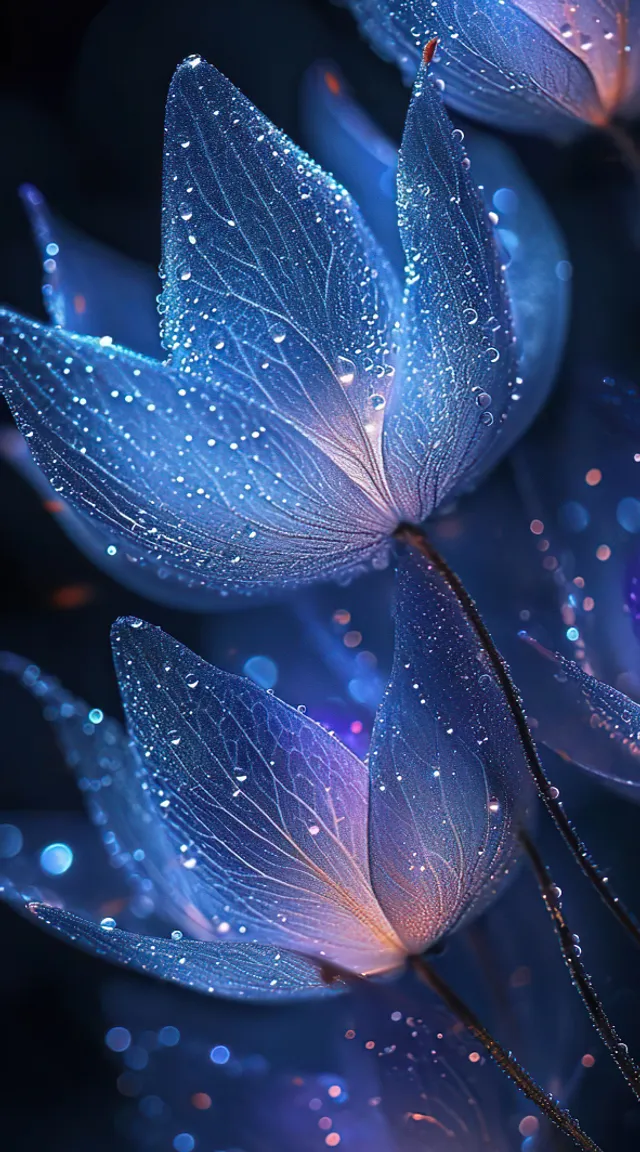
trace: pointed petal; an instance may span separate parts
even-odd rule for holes
[[[178,942],[130,933],[114,928],[105,928],[67,912],[44,905],[34,904],[30,909],[42,924],[84,950],[117,964],[202,992],[225,997],[267,1001],[290,997],[305,997],[329,994],[344,990],[344,986],[337,982],[329,986],[324,982],[318,965],[304,958],[277,948],[256,944],[231,944],[209,943],[183,939]]]
[[[370,859],[373,888],[385,913],[409,950],[421,952],[490,899],[513,863],[517,823],[524,818],[531,785],[520,741],[502,692],[473,631],[445,582],[422,556],[412,552],[402,558],[398,571],[395,648],[391,681],[377,717],[371,745]]]
[[[466,135],[465,143],[471,162],[471,176],[482,193],[486,209],[497,221],[492,230],[498,243],[516,341],[517,373],[513,405],[492,450],[481,462],[483,471],[489,469],[521,436],[546,400],[553,385],[563,352],[569,318],[571,269],[568,260],[568,252],[559,228],[547,205],[512,150],[494,136],[472,129]]]
[[[105,850],[113,867],[123,872],[134,895],[134,906],[140,916],[155,911],[170,923],[185,926],[190,933],[205,938],[214,931],[204,916],[210,913],[206,893],[199,891],[198,879],[185,870],[180,854],[168,838],[165,825],[151,797],[149,777],[121,724],[73,695],[35,665],[10,653],[0,653],[0,670],[15,676],[39,703],[47,720],[51,723],[67,764],[76,777],[92,821],[99,830]]]
[[[323,452],[275,411],[269,413],[226,392],[222,381],[193,383],[163,365],[92,338],[76,336],[0,311],[0,374],[7,399],[37,463],[55,489],[90,525],[90,548],[98,548],[101,533],[108,541],[108,554],[150,571],[149,584],[157,589],[158,579],[176,583],[179,601],[190,588],[225,595],[234,592],[255,592],[352,571],[384,553],[385,517]]]
[[[400,280],[404,279],[405,255],[399,235],[396,202],[397,149],[354,99],[342,74],[333,62],[319,62],[309,69],[304,78],[301,96],[301,112],[303,128],[312,155],[347,188],[359,206],[367,224],[380,244]]]
[[[384,404],[394,379],[389,332],[396,315],[395,283],[383,256],[347,192],[277,130],[227,79],[196,56],[176,70],[167,102],[164,192],[164,343],[175,366],[199,375],[223,373],[238,400],[275,410],[332,459],[388,515],[390,501],[382,467],[381,436]]]
[[[517,361],[507,294],[493,231],[470,173],[459,130],[454,130],[424,64],[412,97],[399,159],[398,192],[400,230],[408,259],[403,324],[404,352],[401,384],[395,391],[385,424],[385,456],[401,508],[411,510],[411,519],[422,520],[455,491],[468,485],[492,450],[514,403],[512,397],[517,375]]]
[[[496,138],[473,128],[465,133],[465,145],[471,165],[471,179],[481,192],[502,262],[517,345],[518,368],[517,401],[496,444],[494,454],[483,462],[486,469],[518,439],[544,402],[554,381],[565,340],[569,306],[569,268],[567,250],[557,225],[545,203],[512,150]],[[305,76],[302,99],[303,124],[314,155],[353,193],[370,227],[391,259],[398,274],[404,276],[405,256],[401,245],[395,200],[398,151],[351,96],[346,81],[334,64],[318,63]]]
[[[43,263],[43,301],[53,324],[83,335],[111,336],[114,342],[146,355],[159,357],[161,350],[156,299],[160,286],[157,275],[152,269],[100,243],[70,225],[51,211],[42,193],[31,185],[22,185],[20,192]]]
[[[567,137],[579,130],[581,120],[600,125],[606,117],[594,80],[585,62],[573,53],[560,32],[561,24],[552,34],[539,22],[533,9],[566,9],[564,5],[512,0],[502,4],[489,0],[441,0],[435,6],[424,0],[346,0],[363,29],[381,55],[396,62],[409,82],[418,70],[423,49],[436,36],[439,42],[434,72],[442,84],[448,104],[461,113],[503,128]]]
[[[547,649],[525,634],[521,634],[531,655],[530,666],[524,664],[525,672],[522,683],[525,702],[535,736],[564,758],[573,761],[619,791],[640,803],[640,705],[621,692],[584,671],[577,663]]]
[[[215,669],[160,630],[138,621],[123,621],[114,627],[114,658],[131,734],[153,779],[155,793],[174,841],[181,845],[186,863],[215,895],[226,930],[321,957],[362,973],[400,964],[401,946],[382,914],[369,884],[366,834],[368,779],[366,766],[321,727],[250,682]]]

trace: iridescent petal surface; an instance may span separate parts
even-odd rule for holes
[[[475,634],[445,582],[421,555],[411,552],[400,561],[395,618],[395,652],[390,684],[376,720],[371,747],[370,859],[373,888],[387,916],[409,950],[422,952],[490,898],[513,864],[517,823],[525,818],[531,785],[519,737],[502,691]]]
[[[367,845],[368,776],[365,765],[320,726],[249,681],[217,670],[161,631],[139,621],[122,621],[114,628],[114,657],[131,734],[154,782],[155,799],[166,818],[168,832],[183,854],[185,867],[191,868],[218,901],[218,932],[295,949],[364,973],[402,964],[402,946],[381,911],[370,887]]]

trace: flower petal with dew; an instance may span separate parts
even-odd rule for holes
[[[60,933],[72,943],[120,965],[189,987],[200,992],[230,997],[272,1001],[277,998],[329,994],[334,990],[322,977],[319,967],[307,958],[270,946],[255,944],[204,942],[184,939],[179,942],[121,931],[116,928],[106,928],[59,909],[33,903],[29,908],[47,928]]]
[[[627,797],[640,803],[640,705],[628,696],[583,670],[579,664],[547,649],[527,636],[523,635],[531,650],[544,659],[532,659],[531,674],[524,678],[527,708],[536,737],[567,759],[573,761]]]
[[[566,139],[586,126],[606,127],[614,116],[635,115],[640,87],[640,21],[636,7],[623,0],[582,0],[570,6],[555,0],[440,0],[436,5],[424,0],[346,0],[368,38],[383,57],[396,61],[408,81],[416,75],[424,46],[436,36],[440,43],[434,66],[448,103],[459,112],[502,128],[541,133]]]
[[[181,860],[186,887],[181,920],[210,925],[210,939],[188,953],[206,966],[209,945],[214,965],[239,943],[304,956],[318,968],[330,966],[364,975],[400,969],[409,954],[421,952],[483,907],[512,867],[518,823],[526,817],[528,778],[515,725],[490,666],[486,665],[477,640],[446,584],[423,557],[410,555],[401,562],[396,613],[395,659],[389,690],[378,714],[371,745],[370,768],[318,724],[250,682],[214,668],[158,629],[136,620],[124,620],[114,628],[114,657],[135,754],[123,771],[133,773],[132,789],[142,789],[151,812],[147,829],[126,827],[122,839],[129,841],[132,831],[142,847],[151,841],[153,872],[171,876],[171,864]],[[80,941],[118,959],[176,979],[183,941],[160,942],[124,932],[112,937],[113,924],[84,926],[71,912],[56,912],[51,923]],[[189,973],[189,957],[183,960],[187,982],[201,987],[208,977]],[[175,917],[176,889],[169,903],[156,906],[161,915]],[[137,867],[145,874],[146,854]]]
[[[423,519],[448,496],[467,485],[509,445],[504,423],[518,422],[518,365],[499,241],[482,207],[460,141],[447,119],[436,89],[421,74],[410,109],[400,160],[400,227],[409,263],[403,304],[395,274],[348,193],[276,129],[219,73],[195,56],[177,69],[167,104],[163,227],[163,338],[170,362],[161,364],[99,340],[50,329],[4,312],[0,320],[3,388],[38,465],[118,567],[132,565],[151,593],[202,606],[197,594],[259,593],[329,577],[350,577],[367,565],[385,564],[393,530],[403,521]]]
[[[477,185],[494,230],[507,289],[518,354],[517,402],[496,444],[495,459],[504,454],[530,424],[553,385],[563,351],[568,321],[571,271],[566,245],[549,209],[512,150],[494,137],[470,128],[463,135],[473,182]],[[333,62],[318,63],[308,70],[303,84],[302,105],[303,127],[313,153],[354,195],[370,228],[388,254],[399,278],[404,276],[405,259],[396,210],[397,149],[352,97],[345,79]],[[490,468],[491,456],[483,461],[483,468]],[[474,322],[473,312],[468,311],[467,320]],[[456,139],[461,137],[460,130],[452,130]]]

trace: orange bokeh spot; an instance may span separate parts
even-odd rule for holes
[[[358,630],[353,630],[346,633],[342,640],[347,648],[354,648],[359,646],[362,642],[363,636]]]
[[[336,1098],[340,1096],[342,1090],[339,1085],[331,1085],[328,1090],[328,1095],[332,1098]]]
[[[603,544],[598,547],[596,551],[596,557],[601,561],[606,561],[610,558],[611,554],[611,550],[609,546]]]
[[[341,1138],[339,1134],[334,1132],[326,1136],[325,1140],[325,1144],[330,1147],[335,1147],[340,1144]]]
[[[470,1062],[474,1063],[478,1063],[481,1058],[480,1053],[476,1051],[472,1051],[468,1058]]]
[[[538,519],[533,519],[530,524],[530,529],[533,534],[537,535],[541,535],[544,530],[544,525],[542,521]]]
[[[53,499],[49,500],[44,500],[43,506],[46,511],[51,514],[58,514],[64,511],[65,507],[64,503],[58,500]]]
[[[76,314],[81,315],[85,313],[86,309],[86,300],[84,296],[79,294],[74,297],[73,303]]]
[[[586,1068],[592,1068],[595,1063],[595,1058],[590,1054],[588,1053],[582,1056],[581,1062],[582,1066]]]
[[[348,625],[351,619],[351,615],[349,611],[345,609],[339,609],[334,612],[333,617],[334,622],[340,625]]]
[[[95,596],[95,590],[91,585],[85,584],[78,584],[64,586],[53,591],[51,595],[51,603],[55,609],[72,609],[85,606],[93,600]]]
[[[602,474],[600,470],[596,468],[589,469],[584,477],[588,486],[596,486],[602,481]]]
[[[340,94],[341,90],[341,85],[339,80],[333,72],[325,72],[324,76],[325,84],[331,93],[336,96]]]
[[[191,1103],[197,1110],[208,1110],[212,1105],[212,1099],[208,1094],[200,1092],[194,1094],[191,1098]]]

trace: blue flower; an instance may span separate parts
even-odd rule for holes
[[[597,0],[582,0],[571,7],[554,0],[442,0],[435,5],[428,0],[346,0],[367,36],[383,57],[396,61],[408,81],[416,75],[424,47],[437,36],[439,43],[433,67],[448,103],[459,112],[503,128],[568,137],[589,126],[606,127],[616,117],[633,117],[638,113],[640,90],[640,22],[637,11],[624,0],[612,0],[604,5]]]
[[[397,970],[482,909],[510,870],[517,848],[516,834],[530,800],[529,778],[518,733],[496,678],[446,581],[418,554],[408,554],[399,569],[394,660],[390,686],[377,714],[367,766],[321,726],[249,681],[217,670],[159,630],[138,620],[121,620],[113,632],[114,656],[131,739],[98,712],[65,697],[34,669],[16,669],[53,718],[111,853],[119,856],[138,895],[143,889],[159,914],[177,929],[166,939],[120,930],[112,917],[95,923],[64,909],[29,903],[41,921],[83,947],[112,960],[206,992],[257,999],[331,993],[322,976],[323,965],[365,975]],[[14,886],[5,885],[8,898],[22,901]]]
[[[503,278],[504,248],[478,197],[458,130],[452,129],[435,88],[421,72],[408,115],[398,172],[399,229],[407,260],[403,287],[348,193],[277,130],[215,70],[194,56],[177,70],[167,104],[163,226],[163,342],[170,358],[163,364],[117,346],[107,334],[98,339],[40,325],[5,312],[0,317],[3,389],[40,469],[74,512],[75,534],[88,553],[109,558],[116,574],[153,594],[195,606],[213,596],[262,592],[320,579],[349,577],[366,567],[386,565],[392,533],[403,522],[420,523],[450,497],[473,484],[511,444],[546,393],[550,379],[520,374],[526,334],[519,285]]]

